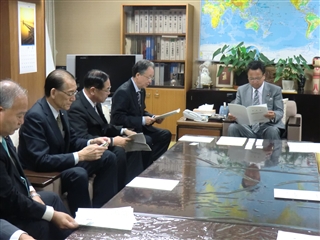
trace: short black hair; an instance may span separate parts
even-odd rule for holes
[[[148,60],[144,59],[139,61],[133,66],[132,71],[132,76],[135,77],[137,73],[144,74],[145,71],[150,67],[154,68],[154,63]]]
[[[260,69],[264,75],[265,73],[265,66],[263,62],[258,60],[255,60],[253,61],[248,64],[246,72],[248,73],[249,70],[255,70]]]
[[[74,76],[69,72],[65,70],[61,69],[57,69],[53,71],[47,76],[47,77],[45,81],[44,92],[45,90],[45,95],[46,97],[50,97],[50,93],[52,88],[54,88],[58,90],[62,90],[62,87],[64,83],[64,78],[67,76],[72,77],[74,80]]]
[[[85,75],[84,80],[84,88],[88,89],[92,87],[94,87],[100,90],[103,89],[104,85],[105,82],[109,79],[109,75],[106,73],[100,70],[94,69],[92,69]]]

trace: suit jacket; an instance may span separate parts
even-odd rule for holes
[[[3,219],[0,219],[0,240],[9,240],[13,233],[14,233],[20,229]]]
[[[11,159],[10,158],[1,144],[0,145],[0,213],[0,218],[6,219],[9,221],[13,221],[17,219],[30,218],[42,219],[42,217],[46,209],[46,206],[37,202],[33,201],[29,196],[29,188],[30,184],[25,175],[18,159],[17,155],[10,138],[7,138],[6,140]],[[21,176],[27,180],[27,187],[23,182]],[[4,137],[1,141],[5,141]],[[12,161],[12,159],[15,163],[15,166]]]
[[[102,111],[101,103],[97,103],[96,106],[98,113],[95,110],[90,103],[86,98],[82,90],[77,95],[76,100],[71,106],[68,112],[71,127],[74,129],[78,137],[89,139],[95,138],[100,136],[104,136],[113,137],[120,135],[121,131],[121,126],[117,127],[108,123]]]
[[[145,89],[141,89],[141,109],[138,103],[137,96],[134,86],[130,78],[128,81],[124,83],[117,89],[112,98],[111,119],[111,123],[118,125],[123,125],[123,127],[130,128],[134,129],[137,132],[142,132],[144,128],[148,129],[150,131],[154,127],[150,126],[142,126],[142,116],[154,116],[145,110],[146,109],[145,102],[145,95],[146,97]]]
[[[281,88],[273,84],[268,83],[264,81],[264,84],[262,96],[262,103],[260,104],[267,104],[268,110],[271,110],[275,112],[275,117],[274,121],[270,121],[262,124],[272,125],[279,128],[284,129],[285,127],[282,121],[281,120],[283,116],[283,105]],[[238,88],[236,97],[235,104],[239,104],[244,106],[247,107],[253,105],[252,92],[252,87],[249,83],[244,85],[243,85]]]
[[[34,171],[48,172],[65,170],[75,166],[74,156],[73,156],[72,152],[81,150],[83,148],[87,145],[87,140],[77,137],[73,129],[69,125],[68,115],[66,111],[62,110],[60,112],[63,129],[65,133],[65,137],[62,136],[57,123],[47,102],[45,96],[34,104],[30,110],[26,113],[24,123],[21,127],[19,133],[19,142],[18,153],[21,161],[25,166],[27,168]]]

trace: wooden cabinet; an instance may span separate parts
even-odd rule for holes
[[[193,19],[193,6],[189,4],[123,4],[121,14],[121,33],[120,52],[123,54],[143,54],[144,58],[154,62],[155,66],[155,73],[154,80],[147,90],[146,102],[147,110],[156,115],[160,114],[180,108],[182,112],[186,107],[186,92],[190,89],[192,84],[193,46],[193,31],[192,27]],[[167,117],[159,127],[169,129],[172,134],[176,134],[176,122],[182,115],[181,113],[174,116]]]
[[[158,115],[180,108],[180,113],[168,117],[160,124],[155,124],[154,126],[170,130],[171,133],[176,134],[176,124],[177,120],[181,118],[183,110],[185,109],[186,100],[185,96],[185,92],[183,90],[165,89],[152,89],[148,88],[146,91],[146,98],[145,102],[148,111],[153,114]],[[148,109],[153,109],[151,110]]]

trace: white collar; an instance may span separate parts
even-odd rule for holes
[[[85,97],[93,108],[95,108],[96,104],[87,96],[84,90],[85,89],[82,90]]]
[[[58,111],[47,101],[48,104],[53,114],[55,119],[57,119],[58,115],[59,115],[59,111]]]
[[[260,94],[262,95],[263,90],[264,86],[264,81],[263,84],[260,86],[261,87],[257,89]],[[254,93],[256,89],[252,87],[253,93]]]
[[[134,86],[136,92],[138,92],[142,89],[139,89],[133,79],[132,77],[131,80]]]

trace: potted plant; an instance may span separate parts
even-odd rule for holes
[[[259,52],[256,48],[252,46],[247,46],[249,47],[244,46],[244,42],[242,42],[237,45],[233,47],[226,45],[218,49],[213,53],[212,60],[218,55],[222,54],[219,61],[223,63],[224,65],[228,66],[228,71],[234,71],[236,78],[236,85],[241,85],[247,83],[248,81],[247,79],[246,68],[249,63],[254,60],[259,60],[263,62],[266,66],[274,64],[274,60],[270,60],[263,54]],[[217,72],[217,76],[220,76],[224,68],[223,66],[220,66]]]
[[[299,81],[301,81],[301,79],[304,79],[305,73],[304,71],[307,69],[311,69],[307,63],[307,61],[301,56],[303,55],[297,55],[299,56],[294,55],[292,59],[292,57],[288,57],[285,59],[281,59],[281,57],[275,65],[276,70],[274,82],[278,82],[281,78],[282,82],[282,85],[284,90],[293,90],[294,82],[294,80]]]

